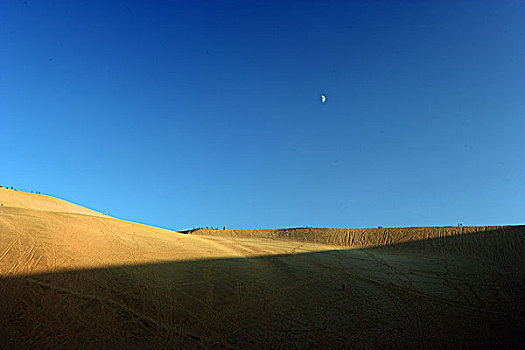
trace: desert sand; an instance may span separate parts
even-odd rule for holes
[[[0,348],[18,349],[39,348],[129,349],[218,348],[248,349],[433,348],[521,348],[525,342],[525,226],[388,228],[372,229],[310,228],[259,230],[198,230],[181,233],[116,219],[56,198],[0,188]]]

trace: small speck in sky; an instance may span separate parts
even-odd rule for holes
[[[326,101],[326,96],[323,94],[320,95],[321,101],[321,103],[325,103]]]

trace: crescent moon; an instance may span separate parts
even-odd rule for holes
[[[321,97],[321,102],[324,103],[326,102],[326,96],[322,94]]]

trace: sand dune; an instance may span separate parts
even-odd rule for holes
[[[199,230],[184,234],[115,219],[51,197],[0,189],[0,303],[0,348],[239,348],[277,348],[281,349],[312,348],[520,348],[525,340],[525,226],[413,228],[355,230],[349,229]]]
[[[1,207],[0,218],[0,247],[5,247],[0,256],[0,276],[7,276],[85,268],[91,268],[179,260],[238,257],[250,257],[269,254],[282,254],[291,252],[302,244],[293,242],[281,242],[262,249],[256,241],[250,240],[234,243],[232,238],[220,237],[192,236],[149,226],[115,219],[55,198],[2,189],[0,193],[0,203],[5,204]],[[298,251],[312,251],[330,249],[329,245],[315,244],[307,244]]]
[[[0,188],[0,204],[3,206],[9,206],[13,207],[37,210],[60,212],[64,212],[100,216],[104,216],[103,214],[66,201],[45,195],[23,192],[4,188]]]
[[[412,250],[446,253],[472,254],[494,258],[507,259],[507,250],[514,252],[516,247],[524,247],[522,230],[525,226],[483,226],[461,227],[449,226],[447,227],[411,227],[389,228],[353,229],[337,228],[298,228],[247,230],[223,230],[199,229],[188,231],[189,234],[210,237],[268,239],[278,242],[293,241],[307,243],[323,244],[348,249],[382,248],[401,249],[408,247]],[[484,239],[478,242],[476,238]]]

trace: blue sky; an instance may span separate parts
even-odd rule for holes
[[[401,1],[159,2],[27,1],[0,2],[0,184],[59,197],[125,219],[173,229],[209,226],[236,228],[291,227],[295,226],[348,227],[454,225],[493,225],[525,223],[525,3],[521,1]],[[329,98],[324,105],[319,101],[321,92]]]

